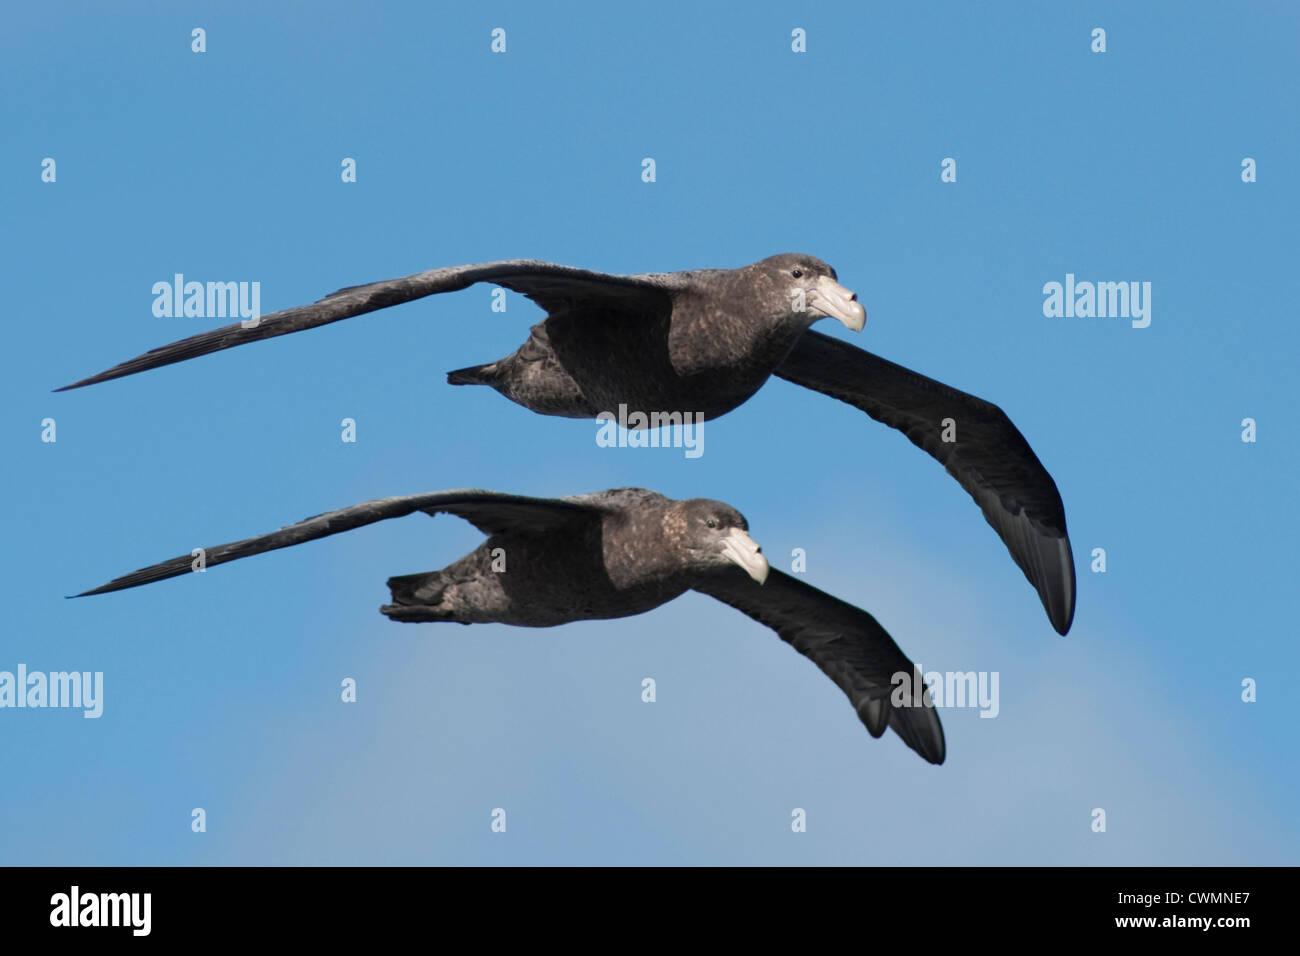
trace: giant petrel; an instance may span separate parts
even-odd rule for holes
[[[629,617],[655,608],[692,589],[713,596],[767,626],[811,660],[845,692],[864,725],[875,738],[891,726],[906,744],[931,763],[943,763],[946,748],[940,722],[924,688],[920,700],[911,694],[914,665],[872,615],[768,566],[742,515],[726,503],[705,499],[675,500],[645,489],[627,488],[555,499],[532,498],[477,490],[456,490],[378,499],[316,516],[265,535],[205,549],[205,567],[297,544],[419,511],[458,515],[489,536],[478,548],[441,570],[389,578],[391,602],[379,609],[392,620],[411,622],[499,623],[544,628],[574,621]],[[123,576],[79,596],[111,592],[191,572],[192,553]]]
[[[449,383],[488,385],[516,403],[541,414],[587,418],[625,406],[639,412],[699,412],[712,419],[743,404],[772,374],[849,403],[899,431],[945,466],[975,500],[1037,592],[1056,631],[1067,633],[1075,610],[1075,574],[1063,507],[1056,485],[1018,429],[999,407],[808,328],[821,317],[834,317],[852,331],[861,331],[866,315],[855,294],[839,284],[834,268],[811,256],[785,253],[739,269],[614,276],[530,259],[443,268],[340,290],[314,303],[269,314],[252,327],[236,324],[198,334],[153,350],[65,388],[78,388],[266,338],[313,327],[485,281],[525,294],[548,313],[517,351],[498,361],[450,372]]]

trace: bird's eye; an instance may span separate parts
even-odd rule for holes
[[[792,276],[795,278],[799,278],[803,276],[803,270],[799,269],[794,269],[792,272]]]
[[[706,526],[712,529],[717,527],[717,522],[712,518],[706,519]]]

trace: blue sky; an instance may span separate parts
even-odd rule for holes
[[[1240,864],[1300,862],[1294,583],[1296,435],[1294,297],[1299,13],[1289,4],[826,4],[585,6],[123,4],[10,9],[0,45],[0,205],[8,319],[1,385],[6,515],[0,669],[103,671],[105,713],[0,709],[0,864],[426,863]],[[706,430],[706,452],[597,447],[595,423],[534,416],[485,389],[447,387],[444,372],[512,352],[540,312],[513,293],[502,316],[482,286],[73,393],[49,390],[213,323],[153,316],[151,285],[172,276],[260,282],[264,312],[303,303],[346,285],[459,263],[528,256],[618,273],[737,265],[789,250],[827,259],[869,312],[857,345],[1002,405],[1060,485],[1080,573],[1075,628],[1062,639],[976,507],[945,471],[898,434],[827,398],[778,381]],[[152,562],[372,497],[464,486],[555,496],[627,484],[734,503],[773,559],[804,547],[810,583],[870,610],[925,669],[999,672],[1000,715],[946,708],[947,764],[929,767],[892,736],[871,741],[836,687],[767,629],[698,594],[634,619],[538,630],[393,624],[377,613],[387,576],[441,567],[481,540],[457,519],[412,517],[129,592],[70,602],[62,597]],[[1152,282],[1152,323],[1044,317],[1042,286],[1065,278]],[[507,53],[489,52],[491,28],[507,30]],[[190,52],[191,28],[207,29],[207,53]],[[343,677],[357,679],[358,702],[338,700]],[[342,158],[357,159],[358,182],[340,182]],[[939,182],[943,158],[957,159],[957,183]],[[489,832],[494,807],[507,809],[507,833]],[[1090,52],[1092,28],[1107,29],[1107,52]],[[207,810],[207,833],[190,832],[193,807]],[[792,808],[807,810],[807,833],[791,833]],[[1095,547],[1107,549],[1106,574],[1088,570]],[[357,442],[340,442],[342,418],[356,419]],[[1258,182],[1241,182],[1242,158],[1256,159]],[[807,53],[790,51],[793,28],[807,30]],[[656,678],[658,701],[640,702],[645,676]],[[642,158],[656,159],[657,182],[641,182]],[[1257,420],[1258,441],[1240,441],[1244,417]],[[56,419],[57,442],[41,442],[42,419]],[[1258,701],[1241,702],[1242,679],[1257,681]],[[56,159],[57,182],[41,182],[43,158]]]

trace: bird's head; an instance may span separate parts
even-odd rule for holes
[[[754,265],[768,280],[770,286],[782,292],[792,316],[802,316],[810,323],[824,317],[835,318],[852,331],[861,332],[865,322],[865,310],[857,300],[857,294],[838,283],[835,270],[826,263],[814,257],[802,254],[788,253],[767,258]]]
[[[725,503],[707,499],[692,499],[677,502],[666,517],[665,529],[689,567],[707,569],[737,565],[761,585],[766,579],[771,568],[757,543],[749,536],[747,523],[743,515]]]

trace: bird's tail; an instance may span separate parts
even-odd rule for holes
[[[497,362],[450,371],[447,378],[448,383],[454,385],[494,385],[497,380]]]
[[[446,587],[440,571],[422,573],[392,577],[387,582],[394,604],[381,606],[381,612],[393,620],[411,622],[444,621],[455,620],[452,612],[439,606]]]
[[[436,571],[390,577],[387,582],[393,602],[400,605],[422,605],[437,604],[446,588],[442,580],[441,572]]]
[[[459,621],[453,613],[436,606],[408,605],[383,605],[379,610],[391,620],[408,623],[449,622],[468,624],[469,622]]]

